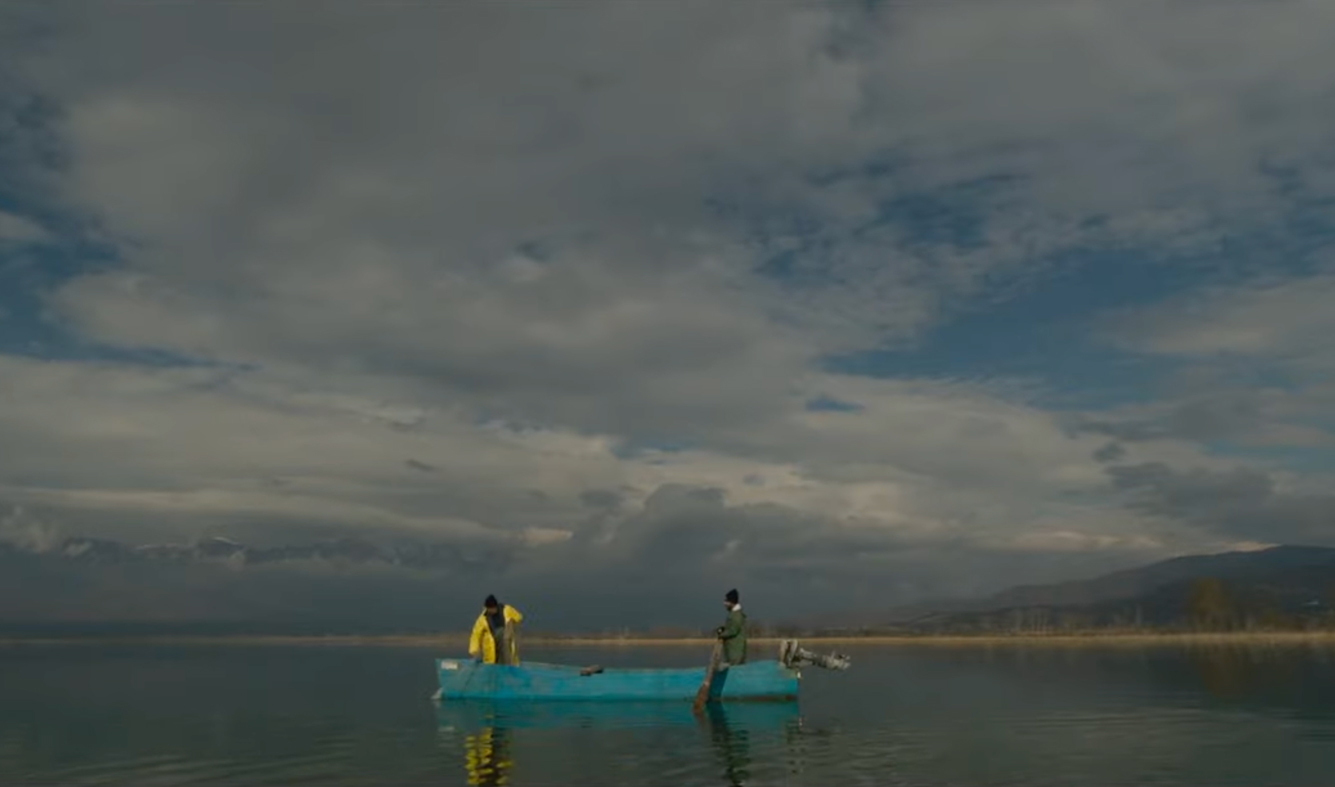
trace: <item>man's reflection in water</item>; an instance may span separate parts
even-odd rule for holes
[[[787,769],[790,776],[799,776],[804,769],[805,744],[803,737],[806,731],[804,728],[802,718],[799,716],[788,719],[784,726],[784,750]]]
[[[744,728],[734,728],[730,726],[726,711],[719,703],[709,703],[702,721],[708,729],[713,747],[723,764],[726,783],[735,787],[742,787],[750,777],[751,752],[750,745],[750,733]]]
[[[738,787],[752,783],[758,766],[761,771],[780,769],[785,762],[790,776],[802,772],[804,730],[795,706],[770,706],[762,705],[728,708],[712,702],[705,713],[694,716],[699,729],[707,736],[713,758],[721,766],[722,784]],[[456,753],[459,739],[453,735],[462,732],[469,785],[507,785],[512,781],[514,736],[510,725],[515,716],[497,714],[494,710],[456,706],[441,715],[440,729],[451,738],[450,746]],[[608,741],[604,731],[628,729],[637,721],[658,727],[671,736],[673,729],[689,733],[692,715],[689,706],[668,704],[649,708],[647,717],[635,715],[634,710],[611,705],[574,710],[558,707],[524,709],[524,726],[568,730],[588,730],[606,745],[615,746],[622,740],[631,745],[626,754],[635,755],[638,736]],[[548,750],[546,754],[569,757],[573,752]],[[699,763],[699,752],[682,753]]]
[[[508,773],[512,765],[509,750],[509,739],[507,730],[486,726],[476,733],[465,736],[466,762],[470,785],[500,786],[508,784]]]
[[[713,749],[723,767],[724,783],[733,787],[745,786],[752,777],[752,766],[755,760],[753,746],[758,746],[760,756],[763,760],[782,759],[790,776],[795,776],[803,772],[803,723],[795,708],[756,706],[734,708],[732,718],[724,705],[714,703],[707,706],[706,713],[697,716],[698,723],[708,732]]]

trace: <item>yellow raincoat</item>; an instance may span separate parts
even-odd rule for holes
[[[477,619],[470,638],[469,647],[469,655],[475,657],[481,654],[483,662],[489,664],[497,663],[496,643],[487,620],[485,609]],[[503,605],[502,612],[504,621],[508,624],[517,624],[523,620],[522,614],[516,609],[509,605]],[[509,663],[515,665],[519,664],[517,645],[513,637],[507,637],[507,644],[509,651]]]

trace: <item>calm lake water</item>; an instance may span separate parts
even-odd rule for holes
[[[318,784],[701,785],[965,785],[969,784],[1310,785],[1335,783],[1335,661],[1327,651],[1298,648],[1175,650],[845,648],[855,662],[848,673],[808,672],[800,704],[729,705],[697,720],[685,705],[491,707],[432,703],[434,652],[411,649],[298,647],[25,647],[0,648],[0,784]],[[528,659],[602,665],[682,666],[706,661],[707,650],[672,648],[526,650]]]

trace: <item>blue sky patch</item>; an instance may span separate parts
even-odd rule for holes
[[[805,405],[806,410],[812,412],[842,412],[847,413],[858,412],[864,409],[862,405],[823,395],[808,400]]]

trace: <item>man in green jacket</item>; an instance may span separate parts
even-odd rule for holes
[[[729,611],[724,625],[718,628],[715,633],[722,643],[723,649],[721,669],[734,665],[745,664],[747,656],[746,616],[739,601],[739,594],[735,588],[725,594],[725,606]]]

